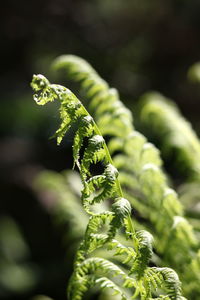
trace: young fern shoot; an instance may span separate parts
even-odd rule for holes
[[[106,288],[112,289],[115,293],[120,295],[122,300],[131,299],[138,299],[145,300],[149,299],[182,300],[180,283],[177,275],[172,269],[166,268],[148,267],[149,261],[152,255],[152,235],[146,231],[142,230],[135,232],[131,218],[131,206],[128,200],[123,197],[121,186],[118,179],[118,172],[113,163],[104,139],[99,129],[93,119],[82,104],[72,92],[63,86],[52,84],[42,75],[33,75],[32,87],[35,93],[34,98],[37,104],[44,105],[57,99],[60,103],[60,112],[61,124],[55,135],[59,145],[71,126],[76,124],[78,128],[75,134],[73,146],[73,152],[74,164],[78,167],[81,177],[83,186],[82,195],[82,203],[85,210],[90,216],[83,240],[78,250],[74,264],[74,271],[68,286],[68,300],[81,300],[86,292],[95,285],[99,286],[102,290]],[[96,257],[95,252],[99,248],[105,249],[119,256],[126,257],[123,261],[124,267],[120,267],[113,262],[101,257]],[[93,209],[93,205],[109,199],[112,203],[111,210],[96,213]],[[132,240],[132,247],[125,246],[115,239],[117,231],[124,229],[126,237]],[[91,165],[101,162],[105,170],[101,174],[92,176]],[[84,145],[86,140],[87,146]]]

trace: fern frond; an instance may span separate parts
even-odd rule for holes
[[[69,299],[76,300],[82,299],[84,293],[92,286],[97,283],[96,279],[104,277],[103,274],[107,274],[113,277],[119,276],[124,283],[124,286],[135,290],[133,299],[139,296],[143,299],[147,299],[151,293],[150,287],[146,288],[145,283],[145,272],[152,254],[152,238],[150,234],[144,231],[135,232],[131,218],[131,207],[129,202],[124,198],[118,176],[118,172],[114,166],[107,147],[99,129],[96,124],[91,118],[86,118],[90,120],[88,130],[85,130],[86,134],[80,130],[75,134],[74,147],[74,159],[75,163],[79,169],[83,185],[83,190],[82,194],[83,206],[87,213],[91,214],[84,238],[79,248],[74,265],[74,271],[69,286]],[[77,124],[85,122],[86,117],[91,117],[85,108],[72,92],[65,88],[58,85],[50,84],[46,78],[40,75],[34,75],[32,86],[37,93],[34,99],[41,105],[51,102],[55,99],[59,100],[61,105],[60,110],[61,124],[56,133],[58,144],[63,139],[64,135],[72,124]],[[115,264],[102,258],[88,256],[99,247],[103,247],[111,241],[115,236],[117,231],[124,228],[127,238],[131,238],[135,252],[133,264],[130,270],[131,277]],[[109,111],[109,118],[116,117],[117,124],[122,124],[126,127],[126,132],[130,133],[130,119],[121,102],[119,102],[114,109]],[[95,213],[90,210],[90,206],[108,198],[112,201],[111,211],[107,211],[100,213]],[[93,177],[90,166],[99,162],[105,167],[103,173]],[[94,79],[89,79],[84,85],[90,95],[96,95],[99,90],[93,87]],[[88,146],[84,147],[83,142],[83,138],[87,138]],[[101,236],[102,225],[107,225],[108,228],[104,228],[104,232]],[[82,160],[79,156],[80,150],[84,150]],[[126,251],[128,255],[128,261],[130,261],[130,251]],[[149,168],[144,166],[144,171]],[[105,91],[107,86],[103,84]],[[119,249],[119,244],[115,246]],[[108,282],[103,282],[108,286]]]
[[[113,263],[105,259],[97,257],[93,257],[87,259],[80,264],[77,269],[77,272],[73,274],[70,283],[68,287],[68,293],[69,299],[76,300],[82,299],[82,295],[93,285],[99,283],[101,286],[102,280],[106,285],[105,279],[99,280],[102,278],[101,274],[105,274],[112,279],[108,279],[113,288],[117,285],[112,280],[116,277],[121,277],[121,280],[126,281],[124,280],[129,279],[132,284],[133,288],[135,284],[135,280],[130,278],[126,273]],[[124,293],[118,288],[118,290],[123,297],[125,297]],[[96,274],[95,276],[92,274]]]
[[[191,124],[182,117],[180,112],[175,104],[171,101],[158,93],[148,93],[142,97],[141,102],[141,111],[140,118],[143,125],[151,128],[151,133],[160,141],[163,154],[167,157],[172,157],[174,152],[177,153],[176,158],[176,163],[179,169],[186,174],[192,179],[199,180],[200,176],[200,142],[196,134],[192,129]]]
[[[148,278],[148,281],[153,285],[155,290],[157,290],[160,285],[164,287],[165,288],[169,298],[172,299],[184,300],[185,298],[181,296],[181,287],[179,279],[176,273],[172,269],[168,268],[156,268],[152,267],[154,268],[149,268],[146,270],[146,274]]]
[[[103,84],[102,89],[100,87],[101,79],[88,63],[83,60],[73,56],[66,55],[59,58],[55,61],[54,66],[55,70],[64,70],[68,78],[80,83],[81,88],[85,95],[86,99],[90,101],[89,106],[94,113],[95,119],[100,128],[101,132],[106,135],[108,134],[114,137],[109,141],[109,146],[112,153],[119,152],[123,152],[113,157],[114,165],[119,169],[120,173],[119,179],[125,191],[126,196],[131,202],[134,207],[140,214],[153,223],[154,229],[157,234],[155,246],[161,255],[167,249],[167,245],[169,238],[173,239],[173,224],[175,216],[183,216],[183,208],[176,194],[169,189],[167,181],[161,169],[162,165],[158,150],[152,145],[147,143],[146,137],[134,131],[131,123],[131,119],[127,116],[128,121],[125,125],[122,118],[111,117],[109,122],[109,118],[114,112],[111,107],[118,107],[119,96],[115,90],[109,89],[108,84]],[[176,267],[176,256],[172,255],[170,263]],[[106,128],[110,122],[111,128],[114,118],[116,123],[114,126],[115,130]],[[87,91],[94,88],[97,92],[88,96]],[[194,246],[191,243],[188,248],[187,256],[190,256],[190,249]],[[168,122],[169,126],[173,126],[174,123],[174,119]],[[180,135],[174,138],[174,140],[180,141]],[[157,127],[161,133],[159,124],[154,126]],[[176,253],[183,250],[177,248]],[[90,88],[85,90],[85,84]],[[184,238],[181,243],[186,244]],[[181,269],[179,274],[183,276]],[[100,121],[103,115],[104,120]],[[163,131],[162,136],[167,132]],[[133,179],[131,183],[131,175]],[[123,129],[126,125],[126,130]],[[166,225],[168,229],[166,232]],[[87,82],[91,85],[85,83]]]

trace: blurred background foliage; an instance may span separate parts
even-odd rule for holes
[[[0,299],[49,299],[39,295],[43,294],[56,299],[65,299],[65,287],[68,269],[72,262],[72,254],[68,251],[66,256],[66,245],[63,241],[63,231],[58,231],[51,220],[48,196],[45,202],[32,187],[32,181],[41,169],[61,170],[72,167],[71,152],[68,148],[70,140],[58,148],[54,140],[49,140],[58,122],[56,106],[52,105],[44,109],[36,106],[32,99],[30,84],[33,73],[43,73],[48,76],[50,61],[60,54],[75,54],[87,60],[110,85],[117,88],[125,104],[131,108],[136,119],[137,115],[135,108],[138,98],[144,93],[150,90],[156,90],[175,101],[186,118],[191,121],[196,131],[200,131],[199,109],[200,87],[189,82],[187,78],[187,71],[192,64],[200,59],[200,2],[196,0],[126,0],[95,0],[91,1],[81,0],[71,0],[15,1],[8,0],[1,3],[0,17],[1,27],[1,62],[0,79],[2,84],[0,107],[0,183],[1,191],[0,214]]]

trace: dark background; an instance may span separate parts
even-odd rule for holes
[[[30,83],[33,73],[42,73],[49,76],[49,66],[53,58],[62,54],[74,54],[82,57],[89,61],[93,66],[108,83],[118,89],[122,99],[133,111],[139,97],[145,92],[151,90],[156,90],[175,101],[186,118],[190,120],[198,133],[200,129],[200,122],[198,117],[200,106],[200,90],[198,86],[189,82],[187,78],[187,71],[192,64],[200,59],[200,2],[196,0],[126,0],[108,0],[78,1],[56,0],[14,1],[9,0],[1,2],[0,16],[1,28],[1,45],[0,49],[1,59],[0,80],[1,84],[0,115],[0,155],[1,221],[10,220],[18,227],[29,250],[29,255],[27,259],[40,272],[39,280],[29,288],[20,290],[9,286],[9,273],[5,273],[4,280],[0,277],[1,299],[28,299],[37,294],[45,294],[60,299],[65,299],[65,272],[67,263],[65,249],[60,241],[60,236],[53,226],[47,211],[39,202],[31,187],[32,179],[39,170],[46,168],[59,171],[72,166],[70,152],[66,150],[67,144],[58,148],[53,141],[47,138],[52,135],[57,123],[57,116],[54,106],[46,108],[37,107],[32,100],[32,94]],[[9,233],[0,231],[0,246],[5,245],[5,237]],[[65,257],[66,265],[62,264]]]

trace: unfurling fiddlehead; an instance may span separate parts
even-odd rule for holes
[[[172,299],[182,299],[179,279],[173,270],[166,268],[147,267],[152,255],[152,238],[151,234],[143,230],[135,232],[131,218],[131,207],[129,201],[123,197],[121,186],[118,177],[118,172],[113,163],[104,139],[99,129],[94,121],[85,108],[72,92],[63,86],[52,84],[42,75],[34,75],[32,83],[32,87],[35,92],[34,99],[39,105],[44,105],[57,99],[60,103],[60,110],[61,124],[56,133],[58,145],[61,142],[65,134],[74,123],[78,128],[75,134],[73,148],[74,164],[78,167],[81,177],[83,186],[82,197],[82,201],[84,209],[90,216],[83,240],[77,252],[76,259],[74,265],[74,271],[69,284],[68,291],[68,296],[70,300],[80,300],[88,289],[96,285],[100,286],[101,289],[109,288],[120,295],[122,299],[128,299],[131,292],[132,294],[131,299]],[[127,256],[124,262],[124,269],[118,266],[113,262],[101,257],[96,257],[95,252],[99,248],[103,248],[117,255]],[[97,213],[93,210],[93,205],[105,200],[108,200],[112,202],[111,210]],[[117,231],[125,231],[125,236],[132,241],[133,247],[128,247],[121,244],[115,239]],[[104,169],[103,173],[98,175],[92,176],[91,165],[99,163],[103,165]],[[116,117],[116,124],[118,124],[118,116],[127,125],[126,113],[120,108]],[[132,260],[131,267],[128,265]],[[126,292],[126,288],[131,290]],[[127,267],[129,270],[127,274]]]

